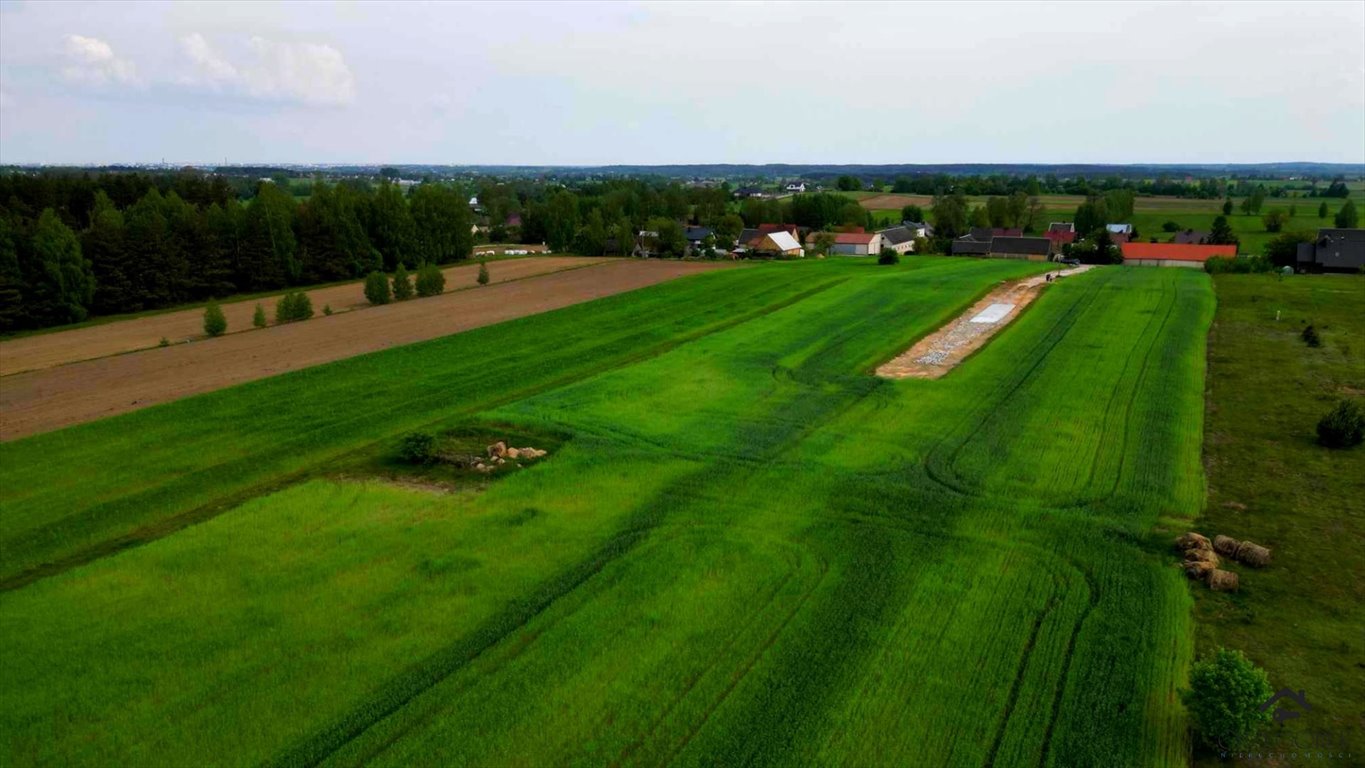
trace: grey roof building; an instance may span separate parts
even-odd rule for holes
[[[1314,242],[1299,244],[1297,254],[1298,268],[1313,271],[1357,272],[1365,268],[1365,229],[1320,229]]]
[[[1189,229],[1184,231],[1176,233],[1174,237],[1173,242],[1177,244],[1204,244],[1209,236],[1209,232],[1198,231]]]
[[[991,240],[975,240],[970,234],[956,239],[952,241],[951,252],[954,255],[989,255],[991,248]]]
[[[1046,257],[1050,253],[1052,241],[1044,237],[994,237],[989,244],[989,253],[993,255],[1010,256],[1037,256]]]

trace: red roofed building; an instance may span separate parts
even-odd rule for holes
[[[832,251],[837,254],[852,255],[876,255],[880,253],[882,239],[880,233],[856,233],[835,232],[829,233],[833,240]]]
[[[1042,235],[1051,242],[1051,248],[1053,253],[1061,253],[1064,245],[1071,244],[1075,242],[1077,234],[1074,230],[1058,230],[1050,229]]]
[[[1120,245],[1125,265],[1142,266],[1168,266],[1202,268],[1208,259],[1215,256],[1230,258],[1235,257],[1237,252],[1235,245],[1212,245],[1128,242]]]

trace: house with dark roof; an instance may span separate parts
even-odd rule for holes
[[[989,239],[985,240],[979,240],[968,234],[953,240],[951,246],[951,255],[969,255],[984,256],[989,254],[991,242]]]
[[[684,236],[687,242],[687,250],[689,254],[695,254],[701,251],[704,247],[704,243],[708,238],[713,236],[713,230],[707,227],[695,226],[685,226],[684,232]]]
[[[1187,229],[1174,235],[1173,242],[1177,244],[1205,244],[1209,236],[1208,232]]]
[[[1358,272],[1365,268],[1365,229],[1347,229],[1325,228],[1319,230],[1314,242],[1299,244],[1297,252],[1297,265],[1300,270],[1319,272]]]
[[[1053,222],[1049,224],[1048,233],[1075,233],[1075,227],[1073,222]]]
[[[881,248],[890,248],[900,255],[914,251],[914,241],[917,236],[916,231],[904,225],[881,230],[877,232],[882,237]]]
[[[988,255],[995,257],[1025,259],[1039,261],[1045,261],[1052,250],[1052,241],[1045,237],[1005,236],[996,236],[989,243]]]
[[[1216,257],[1232,258],[1236,256],[1237,248],[1233,245],[1219,245],[1127,242],[1120,246],[1125,266],[1150,266],[1181,267],[1201,269],[1209,258]]]

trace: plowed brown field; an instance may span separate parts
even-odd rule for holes
[[[72,425],[282,373],[391,347],[417,342],[571,305],[723,266],[717,263],[601,259],[604,263],[465,291],[314,318],[307,321],[78,362],[6,376],[0,382],[0,440],[9,440]],[[494,275],[514,268],[555,267],[565,259],[520,260],[489,265]],[[30,337],[35,341],[60,337],[56,334]]]
[[[172,344],[204,338],[202,308],[196,308],[106,323],[65,331],[57,331],[0,342],[0,377],[74,362],[155,347],[163,338]],[[489,263],[491,283],[497,283],[604,262],[601,258],[571,257],[530,257]],[[327,304],[337,313],[367,306],[361,281],[307,291],[317,315]],[[277,296],[222,304],[228,323],[228,333],[252,330],[252,318],[256,304],[261,304],[272,323]],[[447,291],[476,286],[477,263],[444,269]]]

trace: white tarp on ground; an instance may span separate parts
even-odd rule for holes
[[[1015,305],[1008,303],[997,303],[989,306],[970,320],[971,323],[992,324],[996,323],[1003,319],[1014,309]]]

